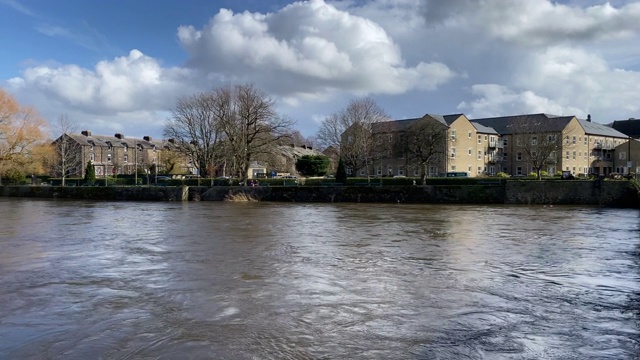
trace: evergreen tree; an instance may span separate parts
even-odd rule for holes
[[[96,181],[95,169],[92,163],[89,161],[87,164],[85,172],[85,181],[89,183],[92,183]]]
[[[296,163],[296,170],[300,173],[306,176],[322,176],[326,174],[329,164],[329,158],[325,156],[321,155],[303,155]]]
[[[347,180],[347,176],[345,166],[342,158],[340,158],[338,164],[336,174],[336,182],[346,184]]]

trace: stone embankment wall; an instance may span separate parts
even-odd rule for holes
[[[64,187],[58,186],[4,186],[0,188],[0,195],[8,197],[58,198],[63,199],[80,199],[103,200],[128,200],[132,201],[141,200],[164,201],[177,201],[188,200],[188,187],[143,187],[109,186],[105,187],[85,186],[68,186]]]
[[[254,199],[260,201],[295,202],[347,202],[376,203],[425,203],[482,204],[596,205],[630,207],[640,207],[638,190],[627,181],[509,181],[474,185],[385,186],[328,186],[324,187],[302,186],[281,187],[277,186],[241,187],[119,187],[65,187],[43,186],[8,186],[0,187],[0,196],[49,198],[108,200],[193,201],[222,201],[226,199]]]
[[[197,187],[189,189],[189,200],[219,201],[240,194],[261,201],[322,202],[377,202],[400,203],[446,203],[521,204],[594,205],[640,207],[637,190],[626,181],[510,181],[505,183],[477,185],[394,186],[348,187],[313,187],[309,186],[295,187],[273,187],[233,188],[219,187],[207,188]]]

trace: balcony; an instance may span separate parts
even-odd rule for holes
[[[500,162],[504,161],[504,157],[500,156],[493,156],[488,159],[488,163],[491,164],[499,163]]]
[[[611,143],[596,143],[594,148],[596,149],[603,150],[614,150],[615,148],[615,146]]]
[[[496,148],[500,149],[504,148],[504,142],[501,140],[495,140],[493,141],[489,141],[488,146],[490,148]]]

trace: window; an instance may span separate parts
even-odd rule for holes
[[[505,147],[509,146],[508,145],[508,140],[506,137],[503,141],[504,148]]]
[[[537,136],[533,136],[531,140],[531,144],[532,146],[536,146],[537,144]]]
[[[472,154],[472,148],[469,148],[468,151],[468,155],[471,156]]]
[[[365,176],[366,174],[365,170],[363,168],[360,172],[361,177],[362,176]]]
[[[398,171],[398,175],[404,175],[404,170],[401,168],[399,168]]]
[[[588,139],[585,135],[584,140],[584,144],[585,146],[588,145]]]
[[[556,141],[557,137],[556,135],[548,135],[548,142],[552,143]]]
[[[451,168],[452,171],[456,171],[456,166],[454,165],[452,165]]]
[[[128,154],[124,154],[123,159],[125,163],[128,162]]]
[[[470,172],[471,174],[472,170],[472,166],[469,166],[468,168],[468,172]]]
[[[484,135],[484,140],[487,141],[488,137],[487,135]]]
[[[573,144],[576,144],[576,136],[573,136],[572,141]]]
[[[346,167],[346,170],[345,168],[347,175],[351,176],[353,173],[353,169],[350,167]]]
[[[451,140],[454,141],[456,140],[456,137],[457,133],[455,129],[451,130]]]
[[[522,172],[522,167],[518,166],[520,167],[516,167],[516,175],[520,175],[524,174]]]
[[[388,175],[392,175],[393,171],[393,166],[389,164],[388,163],[387,169],[387,173]]]
[[[482,167],[480,166],[477,167],[478,174],[480,174],[482,171]],[[471,167],[469,167],[469,171],[471,172]]]
[[[576,153],[577,152],[573,151],[572,157],[575,161],[576,157]]]
[[[110,154],[107,154],[107,161],[110,162],[112,161],[112,154],[108,153]]]
[[[414,176],[419,176],[419,172],[417,168],[413,170],[415,171],[413,172]]]
[[[478,152],[477,159],[480,160],[482,159],[482,150],[478,150]]]
[[[517,139],[516,137],[516,145],[518,146],[522,146],[522,140],[519,136]]]
[[[456,149],[457,148],[453,147],[451,149],[451,158],[455,158],[456,156]]]
[[[569,160],[570,156],[570,152],[568,151],[566,151],[566,160]]]
[[[478,144],[481,144],[482,142],[482,137],[483,136],[479,135],[477,137]]]
[[[123,146],[124,150],[122,150],[126,153],[128,151],[128,147],[127,144],[123,144]]]
[[[504,152],[503,151],[502,156],[505,160],[508,155],[508,153]]]
[[[90,161],[94,162],[93,161],[95,160],[95,156],[94,153],[90,153]]]
[[[517,152],[516,157],[516,158],[518,161],[522,161],[522,152]]]
[[[619,155],[619,159],[622,160],[626,160],[626,152],[620,152]]]
[[[468,133],[468,138],[471,139],[472,137],[472,133],[470,130]]]
[[[382,175],[382,168],[383,167],[379,166],[377,168],[376,174],[377,172],[377,175]]]

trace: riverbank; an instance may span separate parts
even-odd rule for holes
[[[511,204],[570,205],[594,205],[618,207],[639,207],[638,191],[631,181],[576,181],[545,180],[541,181],[500,181],[471,185],[464,184],[413,186],[260,186],[256,187],[224,186],[205,187],[191,186],[121,186],[99,187],[84,186],[78,187],[43,186],[0,186],[0,196],[17,197],[135,201],[222,201],[232,199],[283,202],[344,202],[367,203],[442,203],[465,204]]]

